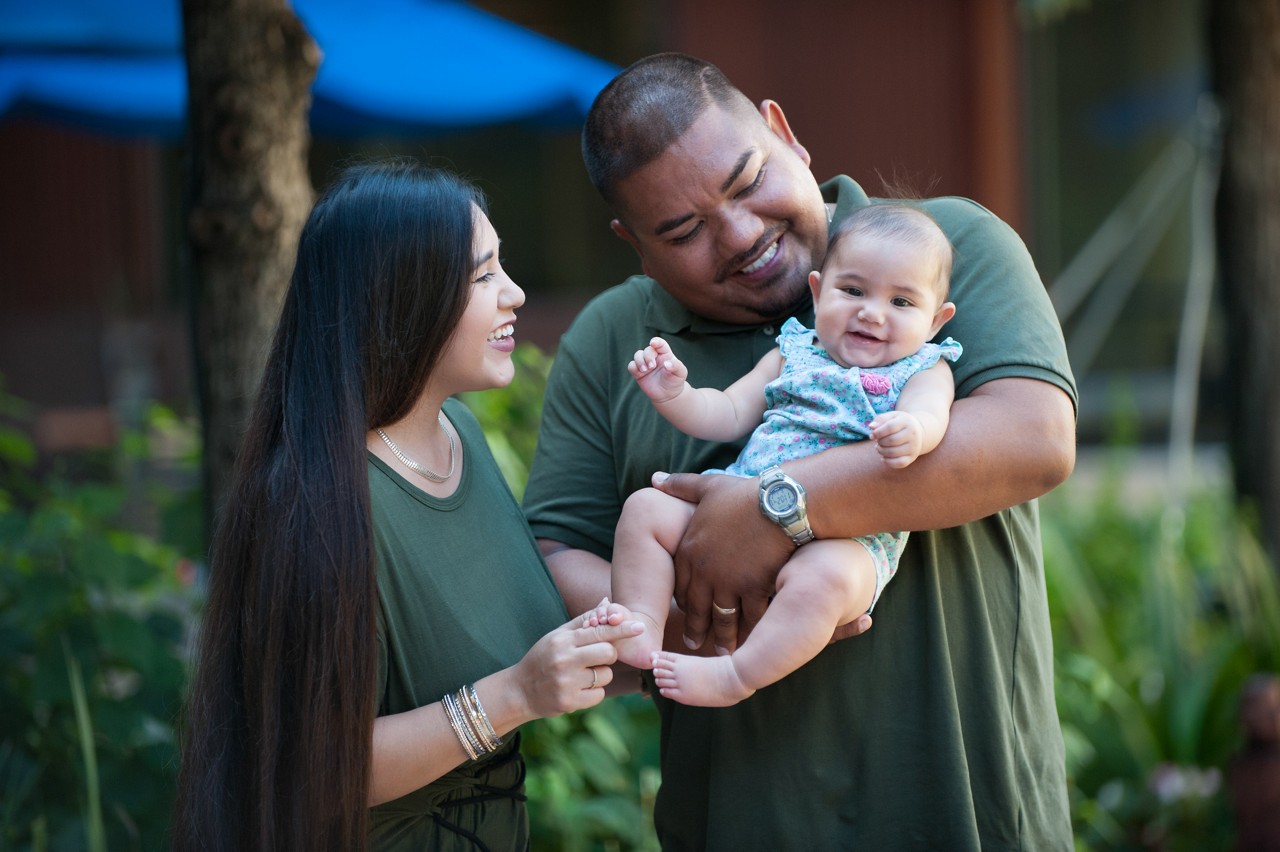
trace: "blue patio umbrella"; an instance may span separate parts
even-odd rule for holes
[[[594,97],[618,69],[610,64],[457,0],[293,0],[294,9],[322,50],[323,58],[313,87],[312,128],[316,134],[341,136],[414,135],[507,122],[525,122],[562,126],[579,122]],[[0,0],[0,117],[33,116],[115,134],[177,139],[183,132],[187,94],[178,0]]]

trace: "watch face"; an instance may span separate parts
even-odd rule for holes
[[[765,496],[766,502],[770,510],[777,515],[783,516],[790,512],[796,507],[797,499],[795,491],[783,483],[768,489]]]

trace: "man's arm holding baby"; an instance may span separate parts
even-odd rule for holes
[[[1034,379],[1010,378],[986,382],[951,407],[951,419],[944,438],[934,450],[902,470],[886,466],[872,441],[859,442],[788,463],[784,469],[807,489],[809,522],[818,538],[855,537],[890,529],[913,530],[940,529],[970,522],[1045,494],[1068,477],[1075,460],[1075,417],[1072,399],[1056,385]],[[672,475],[658,485],[663,491],[700,504],[676,556],[676,600],[686,615],[686,632],[695,643],[706,640],[712,600],[740,600],[745,614],[761,613],[773,589],[777,571],[796,548],[785,533],[758,512],[758,481],[731,477]]]

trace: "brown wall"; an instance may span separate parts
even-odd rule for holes
[[[882,179],[905,182],[920,195],[957,194],[975,198],[1019,228],[1024,216],[1021,139],[1019,35],[1013,0],[895,0],[891,2],[847,2],[843,0],[702,0],[670,4],[668,49],[684,51],[715,62],[755,102],[768,97],[781,103],[796,134],[812,155],[814,172],[821,180],[835,173],[849,173],[874,195],[883,191]]]
[[[162,155],[155,145],[86,134],[52,125],[12,121],[0,125],[0,368],[7,391],[34,404],[39,418],[35,437],[47,449],[99,444],[111,437],[113,417],[107,406],[124,398],[172,398],[183,391],[187,381],[183,323],[168,297],[174,273],[165,246],[168,226],[163,213],[167,188],[162,178]]]

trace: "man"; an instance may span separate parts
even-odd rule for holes
[[[660,487],[699,504],[677,559],[677,602],[685,613],[684,643],[732,648],[765,608],[779,566],[809,538],[847,537],[889,530],[916,530],[867,635],[836,642],[801,670],[730,709],[689,708],[660,699],[663,783],[654,814],[659,837],[666,849],[1070,849],[1061,734],[1053,699],[1051,647],[1035,499],[1064,480],[1074,464],[1074,387],[1059,326],[1030,258],[1014,232],[984,209],[961,198],[922,201],[956,246],[951,296],[958,308],[946,331],[966,348],[955,368],[957,395],[947,436],[934,452],[903,471],[884,466],[871,442],[861,442],[784,465],[784,479],[671,476]],[[658,471],[694,471],[726,465],[740,448],[688,439],[658,416],[624,368],[629,356],[655,334],[667,337],[699,385],[727,386],[772,347],[781,323],[791,315],[813,326],[806,276],[824,259],[828,225],[870,200],[845,176],[818,186],[806,151],[773,101],[756,108],[712,66],[690,57],[664,53],[630,66],[598,96],[583,131],[584,158],[593,182],[617,214],[611,228],[637,251],[644,273],[602,294],[583,310],[561,342],[550,381],[525,507],[555,577],[574,612],[607,595],[613,529],[624,499]]]

